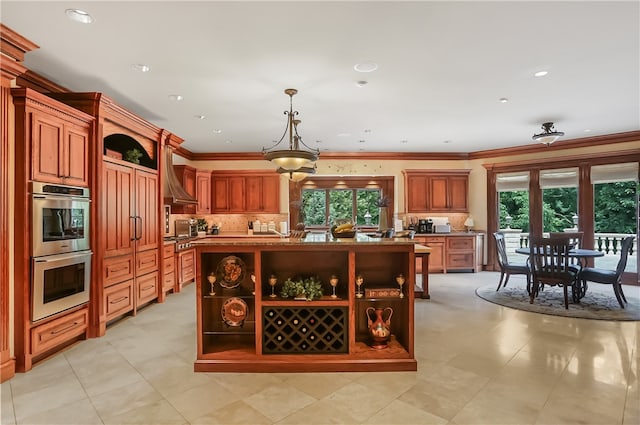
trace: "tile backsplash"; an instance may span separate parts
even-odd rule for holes
[[[276,225],[276,229],[279,229],[279,223],[283,221],[288,222],[289,218],[288,214],[216,214],[202,215],[180,214],[170,214],[169,234],[175,234],[175,219],[189,219],[194,218],[199,219],[204,218],[207,222],[210,230],[214,223],[218,225],[220,233],[246,233],[248,230],[248,222],[252,221],[268,222],[273,221]]]

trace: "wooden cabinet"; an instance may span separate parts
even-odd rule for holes
[[[195,248],[192,248],[181,251],[177,253],[177,269],[178,283],[181,288],[185,284],[192,282],[195,278],[195,272],[196,268],[195,259]]]
[[[416,370],[413,334],[415,257],[413,243],[398,242],[380,243],[319,243],[263,242],[258,238],[233,246],[233,250],[223,243],[205,242],[197,244],[197,359],[194,366],[195,371],[239,372],[393,371]],[[309,302],[280,297],[283,282],[289,278],[295,279],[314,275],[322,282],[324,296]],[[375,349],[369,332],[368,311],[376,308],[392,310],[391,337],[385,349]],[[363,289],[378,290],[377,294],[356,296],[356,277],[359,273],[364,279]],[[407,277],[402,289],[403,297],[390,294],[389,288],[397,290],[396,278],[401,274]],[[231,278],[224,273],[231,261],[238,273]],[[329,282],[333,276],[338,279],[334,298]],[[217,275],[213,290],[207,276],[212,272]],[[275,276],[277,281],[273,291],[269,284],[270,276]]]
[[[132,311],[135,313],[137,307],[157,298],[159,260],[158,246],[160,222],[158,204],[158,180],[157,173],[120,162],[103,161],[103,186],[99,196],[103,215],[105,219],[101,234],[104,241],[103,251],[104,303],[104,320],[107,321]]]
[[[429,256],[428,273],[439,273],[445,271],[445,236],[420,236],[415,238],[420,244],[428,246],[431,250]]]
[[[434,212],[468,212],[468,170],[441,170],[435,171],[413,170],[405,170],[405,199],[407,212],[411,213]]]
[[[414,237],[416,241],[431,248],[428,271],[431,273],[446,273],[449,271],[467,271],[476,272],[482,270],[484,254],[484,234],[480,233],[456,233],[444,235],[422,235]]]
[[[90,176],[91,162],[89,155],[92,145],[89,141],[93,134],[95,119],[90,115],[28,88],[10,88],[5,84],[1,103],[3,130],[3,140],[15,147],[10,158],[12,167],[2,170],[5,190],[11,182],[10,198],[16,213],[11,224],[16,230],[16,237],[11,240],[11,281],[0,284],[0,293],[4,295],[0,316],[2,340],[2,380],[15,363],[15,371],[25,372],[31,369],[34,361],[41,359],[74,340],[90,336],[89,319],[90,303],[65,311],[32,323],[32,231],[30,182],[35,181],[73,186],[88,187],[93,180]],[[4,251],[1,267],[9,264],[9,254]],[[95,259],[95,253],[92,257],[92,273]],[[10,326],[14,327],[11,333],[6,332]],[[9,294],[13,307],[9,309]],[[9,277],[9,270],[1,274]],[[13,118],[15,125],[8,123]]]
[[[175,288],[176,284],[175,271],[175,243],[170,243],[172,244],[165,245],[163,249],[163,258],[164,260],[162,286],[162,292],[168,292],[172,290],[176,292]]]
[[[22,140],[30,150],[30,179],[36,181],[87,187],[89,183],[89,143],[93,118],[79,111],[52,99],[28,89],[15,89],[13,93],[16,106],[16,140]]]
[[[212,172],[212,213],[230,212],[255,213],[279,213],[279,196],[280,184],[279,175],[268,174],[245,171],[236,172],[232,175],[222,172]]]
[[[197,170],[195,176],[196,198],[198,202],[196,206],[196,214],[211,214],[211,171],[207,170]]]
[[[457,236],[447,237],[446,240],[445,259],[447,271],[462,270],[476,271],[476,238],[473,234],[468,236]]]
[[[174,165],[173,167],[175,175],[180,183],[187,193],[195,199],[197,198],[196,189],[196,169],[187,165]],[[196,214],[196,204],[189,204],[183,205],[181,204],[172,206],[172,213],[179,214]]]

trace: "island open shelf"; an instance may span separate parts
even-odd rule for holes
[[[360,235],[352,240],[334,240],[323,235],[300,240],[247,238],[232,242],[209,239],[196,241],[197,357],[193,367],[196,372],[330,372],[353,371],[414,371],[418,368],[414,353],[414,306],[415,260],[414,245],[411,241],[376,239]],[[322,290],[322,296],[314,292],[313,300],[305,300],[303,295],[292,296],[282,291],[285,281],[299,282],[310,279]],[[376,332],[370,332],[370,324],[377,321],[379,327]],[[385,336],[374,341],[372,334],[381,331]]]

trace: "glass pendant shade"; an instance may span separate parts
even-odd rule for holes
[[[308,165],[317,160],[317,156],[313,152],[286,150],[279,150],[265,153],[264,158],[272,162],[278,166],[288,171],[293,171]]]
[[[278,168],[277,172],[281,174],[288,174],[289,180],[295,182],[299,182],[303,180],[309,176],[315,174],[316,170],[315,167],[301,167],[295,170],[287,170],[281,167],[282,168]]]
[[[555,131],[553,122],[542,123],[543,132],[538,134],[534,134],[533,139],[538,142],[545,144],[548,146],[553,143],[561,137],[564,136],[564,132]]]

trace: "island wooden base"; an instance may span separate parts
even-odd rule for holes
[[[232,244],[209,241],[198,243],[196,256],[197,358],[194,363],[194,372],[272,373],[285,372],[366,372],[417,371],[413,335],[415,268],[414,244],[409,242],[383,241],[366,238],[349,241],[307,240],[303,241],[245,240]],[[283,282],[314,276],[322,285],[323,297],[311,300],[297,300],[282,291]],[[385,348],[373,348],[372,330],[391,333]],[[239,266],[241,272],[235,281],[225,274],[228,270],[236,270],[228,264]],[[402,294],[384,295],[390,288]],[[356,286],[357,277],[363,279],[363,288]],[[376,343],[384,344],[384,337]]]

